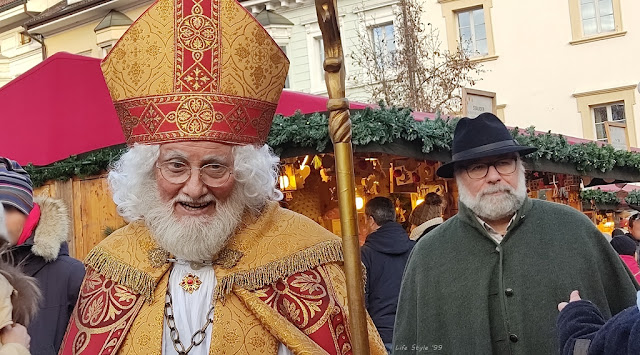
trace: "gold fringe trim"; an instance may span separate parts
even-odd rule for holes
[[[336,240],[334,241],[326,241],[306,249],[293,254],[285,258],[271,262],[251,270],[237,272],[226,276],[219,280],[214,291],[214,299],[219,299],[224,300],[225,296],[231,292],[234,285],[252,291],[273,283],[282,278],[288,277],[296,273],[308,270],[330,262],[343,261],[343,257],[341,241]]]
[[[151,302],[153,299],[153,292],[156,286],[156,281],[154,277],[127,264],[117,258],[112,254],[100,247],[94,247],[84,260],[85,264],[93,268],[107,278],[124,286],[141,295],[147,301]]]

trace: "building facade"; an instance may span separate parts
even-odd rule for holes
[[[640,78],[640,20],[640,2],[633,0],[541,0],[523,7],[519,2],[486,0],[418,0],[423,8],[422,21],[438,28],[443,48],[452,51],[462,48],[475,61],[480,62],[484,71],[473,88],[495,93],[498,115],[510,126],[527,127],[533,125],[539,130],[596,140],[607,141],[607,122],[624,123],[630,146],[638,147],[640,141],[640,113],[638,85]],[[61,51],[102,58],[132,22],[151,4],[151,0],[68,0],[53,4],[45,2],[55,0],[0,0],[0,85],[41,61],[43,57]],[[292,90],[316,94],[326,94],[323,67],[323,46],[313,0],[243,0],[241,4],[261,22],[292,61],[286,86]],[[361,50],[363,35],[377,47],[389,52],[396,50],[396,31],[400,0],[339,0],[338,7],[347,74],[347,97],[353,101],[375,102],[366,88],[366,81],[351,56],[352,52]]]

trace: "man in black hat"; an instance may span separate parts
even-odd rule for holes
[[[521,146],[514,141],[504,124],[493,114],[485,113],[474,119],[464,118],[459,121],[454,132],[451,162],[440,167],[436,173],[442,177],[456,179],[459,192],[459,213],[423,238],[416,245],[405,270],[396,317],[394,340],[394,354],[412,353],[459,354],[550,354],[558,352],[555,324],[558,303],[575,289],[598,306],[607,318],[635,303],[637,284],[606,240],[586,216],[571,207],[528,198],[521,156],[534,152],[536,148]]]

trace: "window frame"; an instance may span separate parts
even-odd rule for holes
[[[460,38],[458,18],[458,13],[481,8],[483,9],[485,26],[485,30],[487,42],[487,54],[470,57],[470,60],[480,62],[495,60],[499,57],[496,53],[493,32],[493,28],[491,16],[492,0],[437,0],[441,6],[441,10],[445,21],[446,26],[447,42],[449,51],[453,52],[457,51],[460,45]]]
[[[386,33],[385,29],[389,26],[391,26],[393,33],[393,50],[390,52],[388,52],[388,46],[385,47],[385,51],[384,55],[391,55],[392,59],[398,48],[397,45],[397,34],[394,22],[392,21],[387,22],[376,23],[367,27],[367,31],[371,32],[370,33],[371,39],[374,51],[376,50],[377,43],[376,42],[376,36],[374,30],[378,28],[382,28],[385,35],[381,38],[387,39],[386,37]]]
[[[570,20],[571,24],[572,39],[569,43],[572,45],[577,45],[602,40],[624,36],[627,32],[623,30],[621,4],[620,0],[612,0],[614,23],[614,30],[612,31],[598,33],[591,35],[584,35],[583,30],[583,25],[581,13],[580,0],[568,0]]]
[[[626,107],[625,110],[625,120],[613,120],[612,106],[615,105],[622,104],[625,108],[624,101],[615,101],[613,102],[603,103],[589,106],[591,110],[592,117],[592,121],[594,126],[594,136],[596,141],[608,142],[608,137],[607,135],[605,122],[619,122],[617,123],[624,122],[626,125]],[[601,123],[596,123],[595,110],[595,109],[599,108],[606,108],[606,120]],[[602,124],[605,136],[604,138],[597,138],[597,132],[598,134],[597,126]]]
[[[573,94],[572,96],[576,99],[577,106],[577,110],[580,114],[582,120],[583,136],[586,139],[596,140],[595,125],[595,119],[593,115],[593,108],[600,106],[621,102],[624,103],[624,108],[625,120],[629,137],[630,146],[637,147],[637,142],[636,127],[634,115],[635,96],[636,84],[619,87],[609,88],[598,90]]]

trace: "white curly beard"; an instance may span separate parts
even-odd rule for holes
[[[193,261],[209,260],[224,248],[240,223],[246,205],[243,200],[239,189],[235,187],[228,199],[223,202],[217,201],[213,195],[205,195],[199,201],[195,201],[184,195],[179,195],[167,202],[162,202],[157,188],[153,181],[145,188],[141,204],[149,207],[144,213],[144,220],[154,239],[159,245],[177,258]],[[199,203],[205,201],[215,201],[215,212],[213,216],[193,217],[183,217],[179,218],[174,215],[174,206],[177,201],[191,203]]]

